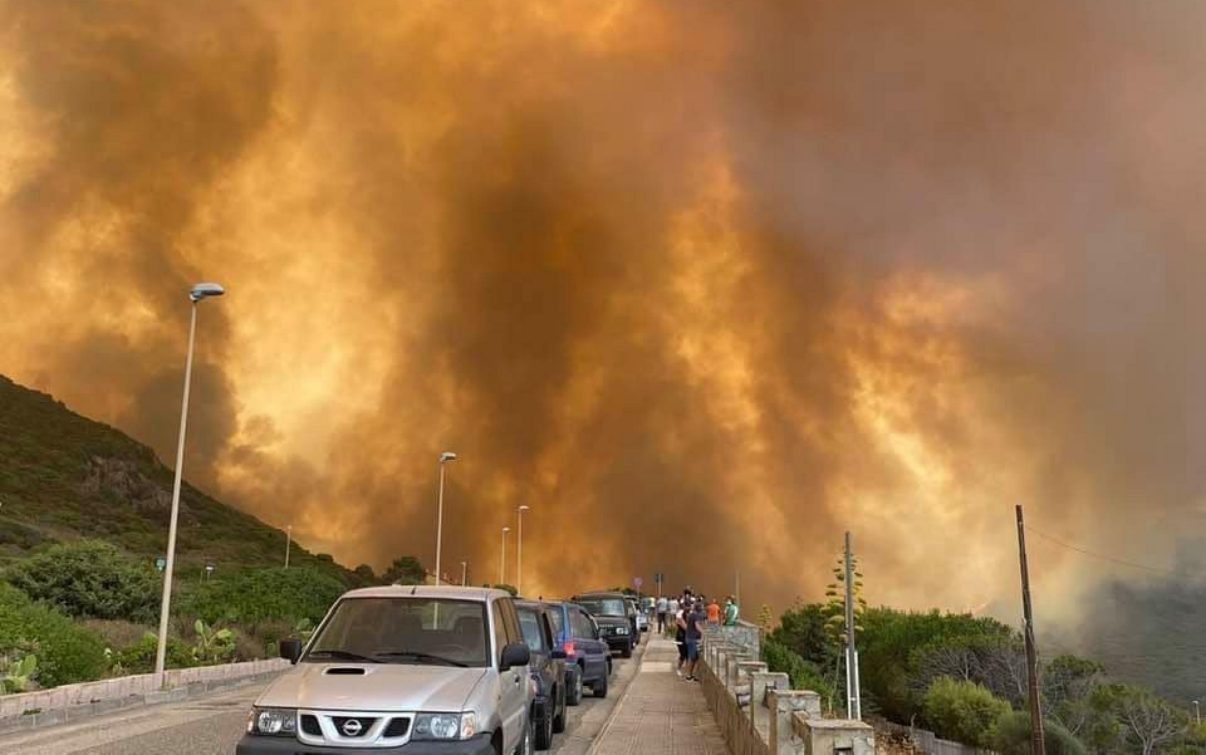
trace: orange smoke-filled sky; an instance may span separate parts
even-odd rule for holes
[[[1173,565],[1180,539],[1203,534],[1206,354],[1197,326],[1206,319],[1206,215],[1198,207],[1206,150],[1206,48],[1199,43],[1206,7],[1196,3],[678,2],[1,2],[0,7],[0,373],[52,393],[80,412],[116,424],[172,459],[192,281],[220,280],[230,295],[203,305],[186,475],[208,490],[351,565],[412,553],[432,563],[437,455],[448,448],[462,456],[449,470],[444,569],[468,558],[475,580],[497,578],[499,531],[521,503],[533,507],[525,522],[526,585],[551,593],[666,573],[670,584],[727,592],[739,568],[747,603],[817,597],[846,528],[854,532],[871,601],[1016,613],[1014,503],[1026,503],[1033,526],[1093,550],[1160,566]],[[1036,542],[1038,594],[1057,608],[1109,566]]]

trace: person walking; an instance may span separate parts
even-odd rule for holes
[[[730,595],[726,601],[724,612],[724,626],[734,626],[738,623],[739,607],[734,597]]]
[[[657,616],[657,629],[660,635],[665,632],[665,627],[669,602],[665,596],[661,596],[657,600],[655,608]]]
[[[707,622],[710,626],[719,626],[721,615],[721,609],[715,597],[708,602],[706,610]]]
[[[678,651],[678,662],[676,670],[676,674],[681,677],[688,658],[687,637],[686,639],[687,624],[686,620],[689,609],[687,602],[682,602],[680,608],[675,614],[674,618],[675,622],[675,640]]]
[[[667,621],[665,629],[666,633],[672,635],[676,635],[675,623],[677,620],[681,607],[680,601],[676,597],[669,599],[667,607]]]
[[[702,629],[701,625],[707,617],[700,601],[696,601],[685,615],[684,619],[685,631],[686,663],[687,681],[700,682],[695,675],[699,656],[699,646],[702,635]]]

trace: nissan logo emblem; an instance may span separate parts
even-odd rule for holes
[[[347,719],[342,726],[342,731],[345,736],[352,737],[358,736],[362,730],[362,725],[360,721],[356,719]]]

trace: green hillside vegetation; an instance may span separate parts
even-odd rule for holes
[[[27,389],[0,375],[0,564],[21,557],[46,544],[85,537],[102,539],[151,562],[166,549],[173,474],[148,447],[110,427],[75,414],[48,395]],[[283,561],[286,533],[210,497],[185,483],[182,488],[177,550],[178,575],[184,580],[200,574],[205,563],[214,563],[218,572],[245,567],[277,566]],[[293,543],[290,565],[317,568],[352,584],[360,581],[327,555],[316,555]]]
[[[1008,755],[1030,751],[1024,649],[1019,632],[991,618],[937,612],[909,612],[879,607],[857,611],[863,714],[899,724],[930,729],[940,737]],[[1153,693],[1150,689],[1111,677],[1099,662],[1070,655],[1061,655],[1041,662],[1040,679],[1048,752],[1057,755],[1122,755],[1131,753],[1174,752],[1180,755],[1206,755],[1206,728],[1195,724],[1188,709]],[[828,713],[843,716],[844,703],[843,639],[830,631],[834,604],[798,604],[783,614],[779,626],[763,640],[763,655],[771,670],[788,672],[795,687],[817,690]]]

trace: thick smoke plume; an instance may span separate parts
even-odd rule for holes
[[[219,279],[231,293],[202,307],[188,475],[208,489],[351,564],[434,553],[436,456],[448,448],[462,455],[449,469],[444,569],[468,559],[474,581],[496,580],[500,529],[525,502],[525,586],[546,594],[667,573],[668,586],[730,592],[738,568],[746,605],[817,597],[844,530],[853,530],[872,602],[1018,613],[1012,505],[1025,502],[1033,526],[1093,550],[1169,567],[1177,536],[1203,530],[1206,352],[1196,327],[1206,319],[1206,216],[1197,205],[1204,173],[1202,4],[727,2],[6,2],[0,7],[0,371],[132,432],[171,459],[191,281]],[[1064,549],[1034,550],[1039,606],[1055,621],[1109,565]]]

